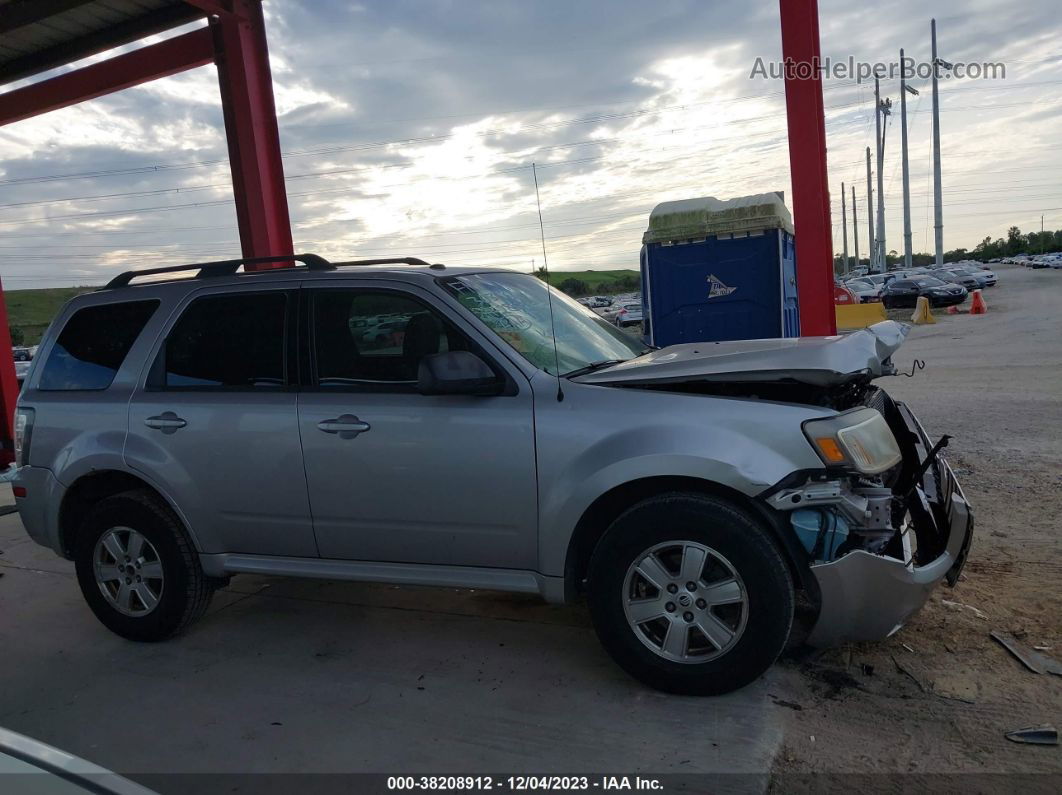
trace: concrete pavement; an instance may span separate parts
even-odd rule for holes
[[[770,677],[726,698],[700,699],[664,695],[640,686],[618,669],[599,647],[584,609],[551,607],[531,597],[453,590],[241,576],[215,597],[210,613],[184,636],[163,644],[134,644],[112,634],[96,621],[82,600],[71,565],[27,538],[16,513],[0,520],[0,724],[125,774],[198,773],[664,773],[742,772],[741,788],[762,789],[781,738],[780,709],[769,699]],[[172,779],[172,791],[186,790],[189,782]],[[146,780],[166,790],[168,778]]]

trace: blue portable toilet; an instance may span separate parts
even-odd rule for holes
[[[652,211],[641,251],[642,299],[646,342],[659,347],[680,343],[799,336],[799,317],[792,218],[780,192],[721,200],[709,197],[660,203]]]

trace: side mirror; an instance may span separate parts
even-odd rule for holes
[[[434,354],[423,357],[419,365],[417,388],[420,393],[426,395],[475,395],[486,396],[499,394],[504,389],[504,383],[484,361],[475,354],[467,351],[451,351],[444,353]]]

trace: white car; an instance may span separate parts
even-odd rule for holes
[[[49,745],[0,727],[0,780],[14,792],[66,795],[95,793],[99,795],[157,795],[153,791],[99,766]]]
[[[643,319],[643,312],[641,303],[626,303],[621,305],[612,320],[618,327],[623,328],[641,324]]]
[[[891,273],[874,273],[859,277],[859,278],[863,280],[869,281],[882,289],[886,283],[896,277],[895,274]]]
[[[854,293],[860,303],[867,303],[880,301],[881,291],[884,285],[878,284],[868,278],[857,278],[846,281],[845,286]]]

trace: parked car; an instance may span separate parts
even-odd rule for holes
[[[128,272],[68,303],[52,323],[16,407],[14,498],[29,536],[75,562],[77,581],[90,609],[109,630],[134,641],[162,641],[190,627],[227,579],[243,572],[539,593],[553,603],[586,597],[596,634],[617,663],[639,680],[666,691],[701,695],[725,693],[751,682],[769,667],[787,643],[798,590],[817,611],[806,642],[819,647],[888,637],[926,601],[935,583],[958,581],[973,533],[970,509],[951,470],[909,408],[872,383],[897,371],[892,362],[908,328],[891,320],[842,336],[682,344],[653,351],[533,276],[510,271],[390,262],[342,268],[314,255],[297,255],[300,266],[236,275],[232,262]],[[385,306],[408,318],[399,351],[363,348],[350,323]]]
[[[965,288],[956,284],[946,283],[936,278],[924,276],[916,279],[897,279],[888,283],[882,291],[882,300],[886,308],[914,307],[919,296],[927,297],[931,306],[936,307],[955,305],[963,302],[969,293]]]
[[[641,303],[627,303],[621,305],[618,311],[613,318],[613,321],[618,327],[623,328],[641,324],[643,319],[643,309]]]
[[[605,296],[592,296],[587,299],[587,305],[592,308],[602,308],[612,306],[613,302],[612,298]]]
[[[882,287],[888,282],[896,278],[894,274],[888,273],[876,273],[872,274],[868,274],[859,278],[864,279],[880,287]]]
[[[21,386],[32,365],[31,360],[15,360],[14,366],[17,383]]]
[[[96,795],[155,795],[153,791],[106,769],[54,747],[7,729],[0,728],[0,778],[8,792],[66,795],[81,793]]]
[[[979,269],[964,267],[953,267],[948,270],[957,276],[962,276],[971,277],[976,281],[977,285],[976,289],[983,289],[989,286],[989,279],[986,273]]]
[[[985,286],[985,281],[977,279],[974,275],[958,270],[941,269],[931,271],[929,275],[943,282],[958,285],[964,287],[968,292]]]
[[[910,269],[897,269],[889,271],[887,275],[894,279],[914,279],[920,277],[929,275],[929,268],[918,267]]]
[[[870,280],[865,278],[849,279],[845,284],[853,292],[860,303],[876,302],[880,300],[881,291],[882,287]]]

